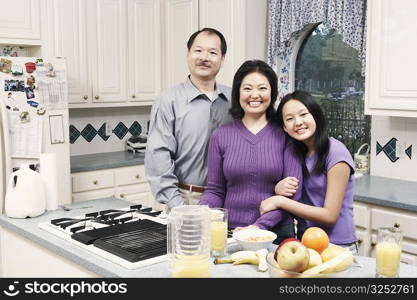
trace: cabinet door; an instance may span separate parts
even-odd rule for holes
[[[114,187],[114,174],[111,170],[109,171],[97,171],[77,173],[72,174],[72,191],[73,193],[100,189]]]
[[[199,29],[198,19],[198,0],[164,0],[165,8],[165,34],[164,39],[165,43],[164,47],[165,51],[162,62],[165,68],[164,71],[165,78],[164,87],[171,87],[179,83],[184,81],[186,77],[189,73],[186,61],[187,48],[186,44],[191,34]]]
[[[82,103],[86,104],[91,103],[91,81],[89,75],[87,53],[88,55],[87,40],[86,13],[86,1],[82,0],[59,0],[54,2],[54,26],[55,30],[53,51],[55,56],[61,56],[66,58],[67,64],[68,96],[68,100],[69,104]]]
[[[2,6],[0,10],[0,42],[10,43],[14,40],[24,39],[29,40],[38,41],[38,43],[34,42],[29,42],[26,44],[38,44],[41,38],[40,25],[40,0],[14,0],[12,1],[2,1]]]
[[[77,193],[73,193],[72,196],[72,201],[75,202],[80,202],[98,199],[107,198],[113,198],[115,193],[114,188],[108,188],[106,189],[102,189],[91,191]]]
[[[219,73],[216,79],[219,83],[225,84],[231,86],[235,72],[245,59],[245,27],[241,25],[244,24],[245,12],[245,1],[237,0],[231,0],[227,1],[221,0],[199,0],[199,28],[210,27],[217,29],[224,35],[228,48],[226,55],[224,64]]]
[[[129,0],[128,5],[128,25],[129,63],[129,93],[128,97],[130,102],[140,102],[146,104],[152,103],[159,93],[161,86],[161,49],[160,0]]]
[[[415,25],[415,13],[417,9],[417,1],[411,0],[405,0],[400,2],[388,0],[368,1],[367,11],[368,15],[367,38],[367,48],[365,110],[366,114],[415,117],[417,109],[417,84],[415,71],[417,67],[417,61],[414,54],[417,53],[417,29]]]
[[[356,232],[358,247],[358,254],[362,256],[369,256],[370,254],[370,236],[368,233],[368,232],[357,229]]]
[[[126,0],[95,0],[93,1],[88,1],[88,7],[89,49],[91,49],[89,56],[91,63],[91,68],[93,87],[93,103],[122,102],[126,102],[127,80],[127,21]]]

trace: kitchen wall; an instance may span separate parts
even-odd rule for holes
[[[417,118],[386,117],[384,116],[372,116],[371,143],[371,175],[380,176],[411,181],[417,181],[417,161],[415,153],[417,142]]]
[[[151,107],[146,105],[145,107],[106,108],[72,109],[69,111],[70,121],[70,152],[71,156],[106,152],[121,151],[125,150],[125,145],[126,139],[135,134],[146,133]]]

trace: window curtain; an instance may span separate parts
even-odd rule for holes
[[[366,36],[366,0],[268,0],[268,37],[267,60],[268,64],[273,66],[276,61],[277,56],[283,52],[286,47],[286,43],[294,32],[301,30],[305,25],[313,23],[324,23],[329,25],[342,35],[344,42],[358,51],[358,57],[362,64],[362,73],[364,76],[365,70]]]

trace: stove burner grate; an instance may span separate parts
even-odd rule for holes
[[[167,233],[166,226],[162,224],[146,219],[139,222],[136,230],[120,233],[106,237],[100,238],[93,242],[95,246],[125,259],[131,262],[136,262],[142,260],[164,255],[167,253],[167,241],[166,237]]]

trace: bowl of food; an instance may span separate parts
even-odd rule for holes
[[[259,250],[265,248],[269,248],[272,244],[272,242],[278,237],[275,233],[267,230],[250,228],[251,229],[244,229],[234,232],[232,237],[236,240],[243,250],[247,250],[254,251]]]
[[[329,277],[348,277],[354,260],[352,252],[345,248],[339,246],[331,245],[320,253],[313,249],[308,248],[295,238],[282,242],[276,250],[267,254],[266,260],[270,277],[279,278],[306,278]]]

